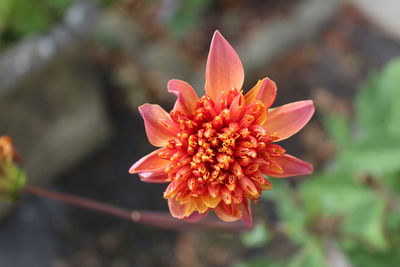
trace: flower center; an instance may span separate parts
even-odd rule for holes
[[[170,164],[165,170],[171,182],[165,193],[164,198],[173,198],[183,203],[189,198],[195,198],[207,194],[214,198],[221,196],[223,201],[227,204],[241,202],[244,196],[255,200],[259,198],[261,191],[270,187],[268,182],[263,176],[262,171],[264,167],[272,168],[270,157],[283,155],[285,152],[280,146],[270,143],[277,138],[270,134],[261,126],[266,121],[267,113],[264,105],[260,102],[246,104],[242,93],[237,90],[233,89],[228,92],[222,92],[215,104],[209,96],[204,96],[198,100],[197,107],[194,114],[187,115],[174,111],[169,114],[179,129],[175,139],[169,140],[168,151],[158,154],[161,158],[170,160]]]

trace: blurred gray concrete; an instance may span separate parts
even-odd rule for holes
[[[23,168],[29,173],[29,178],[31,182],[43,181],[66,170],[97,149],[110,137],[112,131],[105,108],[102,84],[95,69],[95,65],[86,54],[89,48],[87,40],[98,16],[97,6],[91,1],[78,1],[66,12],[64,21],[45,34],[40,36],[22,41],[0,55],[0,134],[10,135],[14,140],[16,146],[21,155]]]

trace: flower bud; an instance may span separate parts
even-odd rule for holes
[[[25,174],[21,171],[16,163],[18,156],[13,146],[12,139],[7,136],[0,136],[0,200],[4,199],[8,201],[13,201],[16,197],[25,183],[26,179]]]

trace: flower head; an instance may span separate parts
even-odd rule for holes
[[[287,154],[283,148],[275,143],[291,136],[300,130],[310,119],[314,112],[312,100],[301,101],[270,109],[275,99],[277,89],[275,83],[268,78],[261,79],[248,93],[243,94],[242,88],[244,77],[242,64],[236,52],[217,30],[212,40],[207,62],[206,73],[205,95],[199,98],[193,88],[186,82],[179,80],[169,80],[168,91],[176,95],[177,99],[172,111],[168,113],[158,105],[144,104],[138,108],[144,120],[147,135],[151,144],[160,148],[139,160],[130,169],[130,173],[138,173],[142,181],[156,183],[169,183],[164,193],[164,198],[168,199],[169,208],[172,215],[177,218],[195,220],[199,219],[212,209],[223,221],[233,221],[241,219],[250,224],[251,220],[250,201],[258,202],[262,191],[271,189],[271,184],[264,175],[272,177],[285,177],[311,174],[313,169],[312,165]]]
[[[25,184],[25,175],[20,171],[18,167],[15,163],[18,159],[18,155],[13,146],[12,139],[7,136],[0,136],[0,199],[4,198],[8,200],[12,200],[21,187]]]
[[[9,136],[0,136],[0,161],[10,163],[18,160],[18,156],[17,153],[14,148],[12,140]]]

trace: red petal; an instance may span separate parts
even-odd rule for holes
[[[178,97],[174,106],[174,110],[181,112],[185,114],[193,114],[195,110],[198,98],[198,97],[195,91],[187,82],[179,80],[169,80],[167,87],[168,87],[168,91],[176,95]]]
[[[310,175],[313,171],[313,166],[310,164],[293,156],[286,154],[283,155],[279,157],[270,159],[280,165],[283,171],[282,173],[277,173],[271,170],[266,170],[265,174],[272,177],[276,177],[281,178],[286,177],[297,176]]]
[[[174,136],[168,128],[168,124],[173,124],[169,114],[162,108],[159,105],[145,104],[139,107],[139,111],[141,115],[144,120],[146,132],[148,138],[151,144],[157,147],[162,147],[167,145],[169,140],[171,140]]]
[[[313,100],[305,100],[291,103],[273,109],[268,112],[268,116],[267,120],[263,126],[267,131],[274,134],[278,137],[278,141],[283,140],[293,135],[303,128],[305,125],[311,118],[315,110],[313,104]]]
[[[265,78],[261,80],[245,95],[246,104],[253,103],[258,100],[262,101],[266,107],[267,109],[271,106],[274,101],[276,96],[277,88],[275,82],[268,78]]]
[[[129,171],[129,173],[133,174],[136,173],[157,172],[166,167],[170,162],[169,160],[163,159],[158,156],[160,152],[168,151],[168,148],[163,148],[156,150],[137,161],[136,163],[132,165]]]
[[[216,31],[212,39],[206,67],[206,81],[205,88],[206,94],[212,98],[215,101],[221,91],[233,88],[240,90],[242,87],[244,79],[244,73],[242,64],[238,55],[232,47],[224,38],[219,31]]]

